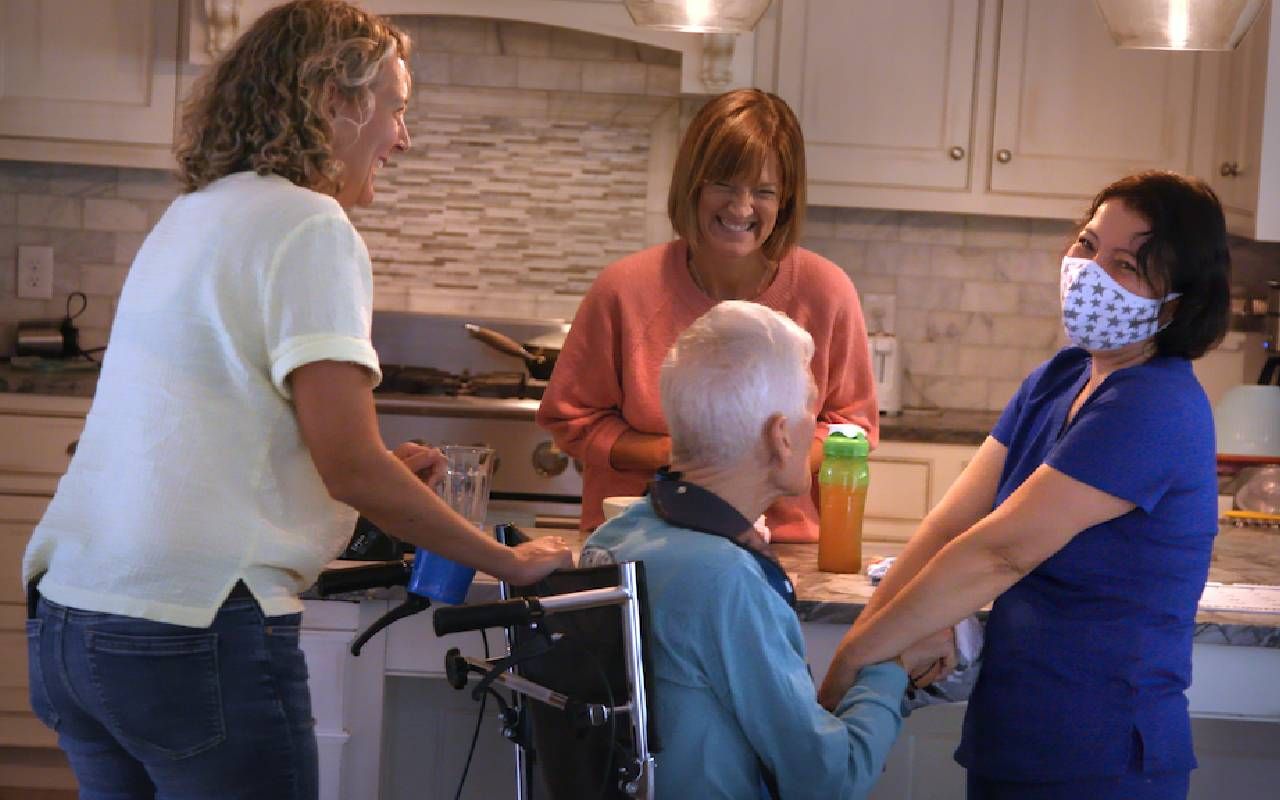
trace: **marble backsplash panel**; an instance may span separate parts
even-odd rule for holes
[[[1070,222],[857,209],[813,208],[802,244],[836,261],[853,279],[868,308],[889,303],[893,312],[893,331],[901,340],[906,371],[904,403],[908,406],[999,410],[1026,373],[1061,343],[1056,286],[1058,259],[1074,228]],[[115,306],[129,266],[141,242],[176,193],[176,183],[164,172],[0,161],[0,355],[11,353],[17,320],[61,317],[70,291],[84,291],[89,298],[89,308],[77,320],[86,348],[106,344]],[[466,267],[450,272],[435,262],[401,260],[397,247],[410,247],[375,221],[360,223],[371,249],[396,255],[375,264],[377,282],[405,279],[440,281],[440,289],[418,284],[411,297],[424,311],[489,309],[495,316],[571,317],[582,291],[614,254],[596,242],[599,252],[570,261],[526,253],[526,235],[495,227],[493,237],[507,236],[505,261],[466,262],[459,247],[454,253]],[[53,300],[17,299],[15,289],[16,247],[22,244],[52,245],[56,256]],[[1232,241],[1236,284],[1258,288],[1268,279],[1280,279],[1280,244]],[[441,206],[426,202],[413,208],[407,190],[403,204],[383,213],[389,222],[400,226],[441,225]],[[548,294],[526,293],[512,275],[543,282]],[[405,301],[387,303],[384,290],[378,308],[405,311]],[[481,232],[464,229],[460,242]]]

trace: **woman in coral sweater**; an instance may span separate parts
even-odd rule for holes
[[[864,322],[857,294],[848,276],[831,261],[797,246],[805,209],[804,139],[792,110],[776,95],[750,89],[729,92],[708,102],[691,122],[678,153],[669,193],[667,213],[679,238],[625,257],[604,269],[581,302],[536,418],[551,433],[559,447],[584,463],[582,529],[589,532],[603,521],[602,500],[607,496],[641,494],[657,468],[671,462],[670,441],[659,401],[659,368],[670,346],[687,326],[721,300],[751,300],[788,315],[812,335],[817,347],[811,366],[818,391],[817,427],[810,451],[810,467],[816,471],[828,423],[857,423],[866,429],[874,446],[878,435],[878,416]],[[812,496],[779,499],[765,515],[776,541],[814,541],[817,535],[817,512]],[[756,387],[738,386],[722,390],[749,394]]]

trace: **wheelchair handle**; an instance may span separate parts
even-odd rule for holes
[[[448,634],[497,627],[506,627],[530,623],[543,615],[542,604],[537,598],[518,598],[498,602],[437,608],[433,616],[433,627],[437,636],[443,636]]]
[[[396,562],[388,564],[379,563],[358,567],[325,570],[320,573],[315,584],[316,593],[322,597],[348,592],[362,591],[378,587],[389,587],[407,584],[412,566],[407,562]]]

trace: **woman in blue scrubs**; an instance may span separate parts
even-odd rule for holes
[[[1190,682],[1194,616],[1207,575],[1217,522],[1214,432],[1210,405],[1190,365],[1221,339],[1227,327],[1229,258],[1223,213],[1215,194],[1201,181],[1152,171],[1119,180],[1097,195],[1061,265],[1062,317],[1070,344],[1028,376],[961,477],[921,525],[840,647],[818,697],[826,704],[841,696],[860,666],[882,660],[929,633],[954,624],[992,601],[981,673],[969,703],[957,759],[968,771],[968,798],[1131,800],[1185,798],[1195,765],[1185,691]]]

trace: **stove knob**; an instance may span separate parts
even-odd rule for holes
[[[551,441],[545,441],[538,444],[532,454],[532,463],[535,473],[542,477],[552,477],[557,476],[564,472],[569,463],[569,458]]]

